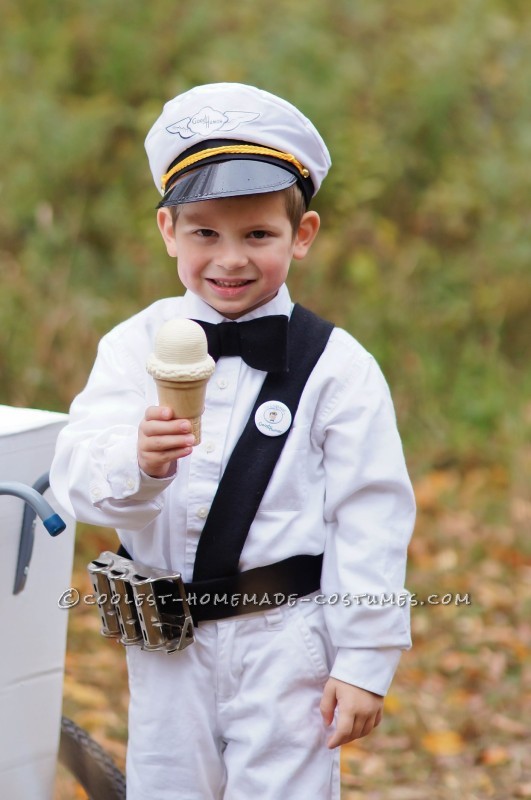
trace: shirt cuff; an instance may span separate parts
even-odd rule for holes
[[[363,649],[349,648],[339,648],[331,673],[331,677],[342,681],[382,696],[386,695],[398,666],[402,650],[397,648]]]
[[[110,499],[119,501],[128,499],[132,502],[137,503],[149,502],[155,500],[174,480],[176,472],[165,478],[155,478],[148,475],[140,469],[137,458],[136,431],[134,436],[116,435],[110,436],[103,446],[99,442],[93,447],[92,458],[93,476],[90,482],[90,494],[93,505],[97,505],[104,500]]]

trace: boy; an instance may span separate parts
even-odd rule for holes
[[[326,800],[339,797],[338,746],[368,733],[380,722],[383,700],[403,649],[410,646],[408,616],[403,587],[406,550],[414,519],[414,503],[387,386],[372,357],[345,331],[324,329],[324,323],[291,303],[285,281],[292,258],[303,259],[319,230],[319,216],[307,207],[330,167],[329,153],[314,126],[293,106],[267,92],[239,84],[214,84],[196,88],[169,101],[145,140],[155,184],[163,189],[156,219],[169,256],[177,259],[178,274],[187,291],[184,296],[159,301],[103,337],[88,385],[72,404],[70,423],[60,436],[51,476],[56,497],[81,520],[117,528],[122,543],[134,561],[182,573],[188,587],[229,579],[269,600],[244,607],[231,596],[227,609],[209,608],[195,627],[195,643],[172,655],[127,648],[131,695],[127,775],[129,800],[249,800]],[[218,361],[208,386],[201,445],[192,448],[191,425],[157,404],[156,387],[144,368],[159,326],[172,316],[196,319],[209,331],[209,349]],[[254,481],[263,480],[264,464],[272,458],[271,469],[257,502]],[[219,345],[218,333],[242,334],[240,344]],[[251,508],[250,518],[236,542],[234,531]],[[254,339],[246,344],[242,338],[258,326]],[[298,372],[311,356],[309,376]]]

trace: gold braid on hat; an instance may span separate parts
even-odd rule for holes
[[[288,153],[265,147],[253,145],[228,145],[203,150],[197,153],[191,155],[179,162],[174,166],[165,174],[161,177],[161,187],[163,192],[165,192],[168,182],[175,174],[205,159],[214,157],[225,154],[232,154],[237,155],[241,154],[260,155],[268,156],[291,163],[297,168],[303,178],[308,178],[310,174],[308,169],[303,166],[293,154]]]

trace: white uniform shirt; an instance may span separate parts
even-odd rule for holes
[[[266,565],[299,554],[324,554],[320,602],[324,609],[327,629],[337,653],[331,676],[380,694],[386,694],[402,650],[410,646],[409,611],[404,584],[406,552],[414,521],[414,502],[388,388],[375,360],[346,331],[336,328],[305,387],[290,433],[249,533],[240,559],[240,570]],[[182,297],[161,300],[110,331],[102,340],[88,384],[72,404],[69,424],[60,434],[51,474],[52,487],[60,504],[80,521],[116,528],[126,550],[140,562],[182,572],[185,581],[191,579],[198,540],[224,468],[252,409],[266,373],[249,367],[238,357],[221,357],[207,388],[206,409],[202,419],[202,442],[191,455],[179,461],[175,478],[152,479],[139,469],[136,455],[138,427],[148,405],[157,405],[156,385],[144,368],[158,329],[165,320],[178,316],[218,323],[225,318],[189,291]],[[269,314],[291,314],[292,304],[285,285],[273,300],[242,317],[239,322]]]

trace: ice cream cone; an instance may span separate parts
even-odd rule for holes
[[[147,369],[156,381],[159,404],[171,408],[178,419],[190,419],[196,446],[201,440],[201,416],[204,409],[207,383],[215,368],[215,363],[208,353],[205,333],[198,323],[187,319],[174,319],[166,322],[158,331],[155,342],[155,351],[148,360]]]
[[[193,381],[175,381],[156,379],[159,405],[168,407],[172,409],[177,419],[189,419],[192,425],[192,432],[195,438],[194,446],[201,442],[201,416],[204,410],[207,383],[208,379]]]

